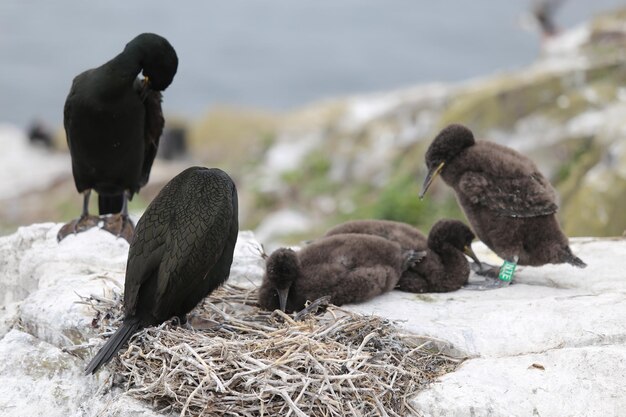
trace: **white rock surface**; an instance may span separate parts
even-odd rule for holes
[[[258,286],[265,271],[265,261],[263,258],[263,248],[256,238],[252,231],[240,231],[235,249],[234,258],[228,283],[246,286]]]
[[[395,291],[365,303],[348,307],[353,311],[384,316],[396,320],[408,331],[435,339],[452,354],[471,357],[456,372],[443,376],[440,381],[418,396],[414,403],[428,416],[438,417],[485,416],[495,417],[524,416],[621,416],[626,408],[624,385],[626,377],[626,290],[626,240],[575,239],[571,249],[589,264],[585,270],[565,265],[547,265],[539,268],[521,267],[516,273],[516,283],[506,288],[481,292],[465,290],[441,294],[412,294]],[[474,245],[478,256],[493,263],[499,263],[483,244]],[[544,366],[544,370],[530,366],[535,363]]]
[[[414,294],[395,291],[361,304],[349,307],[354,311],[384,316],[400,322],[405,329],[414,333],[450,342],[460,354],[468,356],[494,357],[527,354],[557,348],[593,345],[607,341],[626,342],[626,296],[626,258],[626,240],[576,240],[571,247],[589,266],[583,270],[564,264],[539,267],[519,267],[515,276],[515,284],[503,289],[479,292],[467,290],[438,294]],[[488,258],[488,248],[475,243],[476,252],[481,259],[497,264],[497,258]]]
[[[82,360],[64,352],[58,348],[17,329],[13,329],[0,340],[0,374],[2,382],[0,386],[0,415],[7,417],[13,416],[46,417],[77,417],[96,416],[124,417],[128,416],[155,417],[160,416],[148,408],[142,403],[129,397],[118,389],[101,393],[102,381],[94,377],[86,377],[82,375],[84,364]]]
[[[565,265],[550,265],[539,268],[525,267],[516,274],[516,283],[507,288],[481,292],[465,290],[444,294],[411,294],[394,291],[363,304],[346,306],[353,311],[384,316],[398,321],[406,330],[435,340],[452,354],[469,357],[456,372],[446,375],[414,399],[414,404],[428,416],[621,416],[626,406],[623,383],[626,379],[626,287],[626,240],[575,239],[572,243],[573,251],[590,265],[582,270]],[[68,353],[67,347],[85,342],[94,335],[90,327],[93,313],[79,302],[79,295],[110,295],[112,291],[121,291],[128,247],[126,242],[100,230],[92,230],[57,243],[55,236],[61,224],[47,223],[20,228],[15,234],[0,238],[0,396],[0,416],[158,416],[146,404],[133,400],[117,389],[109,390],[105,371],[89,378],[81,374],[86,360]],[[253,286],[260,281],[264,268],[259,244],[251,232],[240,232],[230,282]],[[495,264],[500,261],[479,243],[475,248],[480,258]]]
[[[93,229],[81,234],[64,239],[61,243],[57,243],[56,238],[60,225],[49,223],[22,228],[9,237],[0,239],[0,259],[4,259],[7,264],[2,267],[0,282],[0,292],[4,294],[4,303],[20,302],[19,315],[22,324],[29,333],[58,347],[68,346],[78,342],[91,334],[89,324],[93,315],[84,305],[75,303],[80,300],[78,295],[88,296],[92,293],[111,296],[112,288],[122,288],[128,247],[127,242],[99,229]]]
[[[512,356],[494,359],[476,359],[465,362],[456,372],[445,375],[441,381],[419,395],[414,403],[427,416],[447,417],[486,416],[528,417],[533,416],[560,417],[623,416],[626,408],[626,397],[623,392],[626,379],[626,347],[622,344],[611,346],[594,346],[551,350],[542,354]]]

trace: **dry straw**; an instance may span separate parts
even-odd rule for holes
[[[228,285],[214,293],[192,313],[190,321],[193,327],[168,323],[146,329],[131,339],[130,344],[110,366],[120,384],[132,395],[149,402],[160,412],[176,412],[183,416],[364,416],[387,416],[422,415],[409,403],[416,393],[439,376],[454,369],[459,361],[439,353],[430,341],[402,333],[389,321],[379,317],[358,315],[330,305],[324,314],[312,314],[318,307],[314,305],[306,311],[311,314],[288,315],[281,312],[266,312],[256,307],[256,290]],[[94,324],[107,335],[113,332],[121,320],[120,300],[93,299],[89,302],[97,312]]]

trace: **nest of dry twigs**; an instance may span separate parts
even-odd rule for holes
[[[439,376],[454,369],[459,362],[440,353],[425,339],[401,333],[390,321],[379,317],[358,315],[330,305],[323,315],[289,316],[280,312],[266,312],[256,307],[256,290],[227,285],[214,293],[192,313],[192,328],[169,323],[146,329],[135,336],[111,366],[118,379],[130,394],[153,404],[158,411],[175,412],[181,415],[280,416],[401,416],[409,414],[419,415],[409,401],[419,391]],[[107,335],[116,329],[121,319],[120,301],[99,299],[91,302],[97,313],[93,323]]]

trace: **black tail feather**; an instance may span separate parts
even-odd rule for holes
[[[98,197],[99,215],[112,214],[116,214],[122,211],[124,195],[123,194],[115,195],[103,195],[99,194]]]
[[[85,370],[85,374],[93,374],[103,365],[109,362],[115,353],[117,353],[124,344],[141,326],[138,320],[130,320],[124,321],[120,327],[109,339],[105,344],[92,359],[87,366]]]

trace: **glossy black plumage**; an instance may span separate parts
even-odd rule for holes
[[[114,231],[105,224],[106,229],[129,239],[132,234],[132,225],[126,215],[126,203],[148,180],[164,124],[161,106],[161,91],[170,86],[177,69],[178,61],[176,53],[167,40],[156,34],[144,33],[131,40],[120,54],[101,66],[84,72],[75,77],[64,106],[64,125],[72,161],[72,170],[77,190],[85,195],[82,217],[59,232],[59,240],[71,233],[93,226],[94,220],[88,221],[88,211],[89,193],[93,189],[99,194],[99,214],[120,213],[124,216],[122,227],[130,225],[131,229]],[[145,79],[137,78],[141,71]]]
[[[472,132],[464,126],[454,124],[443,129],[428,148],[425,159],[429,171],[421,196],[425,193],[434,178],[439,174],[447,184],[454,189],[459,203],[478,237],[499,256],[509,261],[517,260],[520,265],[538,265],[567,262],[578,267],[587,266],[584,262],[572,254],[568,242],[559,225],[555,215],[557,208],[555,190],[529,158],[507,147],[487,141],[475,141]]]
[[[449,220],[445,219],[437,221],[431,229],[427,237],[416,228],[406,223],[384,220],[358,220],[345,222],[330,229],[325,236],[330,236],[347,233],[359,233],[376,235],[397,243],[405,250],[426,251],[426,255],[420,262],[413,265],[404,272],[398,282],[396,289],[403,291],[418,293],[431,292],[445,292],[457,290],[467,283],[470,270],[465,254],[477,260],[471,249],[471,242],[475,237],[469,227],[457,220]]]
[[[225,281],[229,275],[238,232],[238,203],[235,185],[227,174],[218,169],[194,167],[185,170],[169,182],[152,202],[137,224],[136,232],[130,247],[126,272],[124,296],[124,323],[92,360],[86,369],[86,373],[92,373],[109,360],[133,333],[142,327],[158,324],[177,315],[184,323],[186,314],[194,308],[202,299]]]
[[[259,291],[259,303],[263,308],[271,310],[286,307],[286,311],[297,311],[303,309],[307,300],[312,301],[324,296],[330,296],[330,302],[336,305],[365,301],[393,289],[404,271],[424,255],[411,250],[403,250],[399,244],[380,237],[361,234],[343,234],[319,239],[296,252],[290,249],[281,248],[273,252],[267,260],[266,273]],[[286,302],[281,307],[278,294],[284,290]]]

